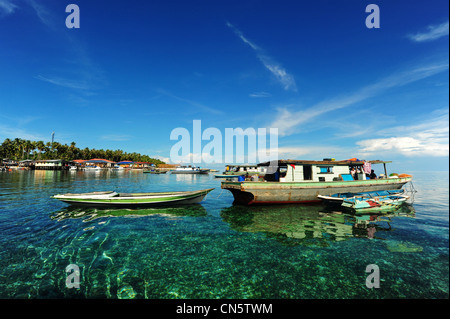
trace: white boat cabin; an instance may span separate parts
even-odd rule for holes
[[[201,170],[200,167],[197,167],[189,165],[187,166],[177,166],[175,170],[178,171],[184,171],[188,172],[195,171],[199,171]]]
[[[227,165],[225,169],[224,174],[229,173],[239,173],[243,174],[248,173],[256,173],[260,175],[264,175],[266,171],[266,167],[264,166],[260,166],[257,164],[243,164],[239,165]]]
[[[385,175],[386,177],[387,175],[385,163],[392,163],[389,161],[354,161],[346,160],[342,161],[328,160],[319,161],[301,160],[279,160],[276,172],[272,174],[266,174],[266,181],[293,182],[327,182],[340,181],[363,180],[370,179],[370,173],[372,168],[372,164],[377,164],[384,163]],[[258,165],[268,167],[270,162],[258,164]]]

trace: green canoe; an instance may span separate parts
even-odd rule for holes
[[[215,188],[210,189],[206,189],[194,191],[176,192],[165,192],[143,193],[119,193],[112,191],[71,194],[71,193],[55,195],[51,197],[73,205],[84,206],[107,207],[121,206],[119,207],[138,207],[167,206],[200,203],[208,193]]]

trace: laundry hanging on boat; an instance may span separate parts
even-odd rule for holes
[[[371,174],[371,163],[369,162],[364,162],[363,167],[363,171],[364,169],[365,174]]]

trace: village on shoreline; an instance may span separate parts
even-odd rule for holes
[[[81,149],[77,147],[75,141],[68,145],[53,141],[54,142],[32,141],[18,138],[12,139],[6,138],[0,146],[0,170],[61,170],[78,169],[76,170],[91,169],[151,169],[156,167],[162,170],[169,170],[174,169],[176,165],[168,164],[158,159],[136,153],[128,153],[121,150],[101,150],[87,148]]]

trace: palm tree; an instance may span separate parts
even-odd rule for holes
[[[14,152],[13,156],[15,160],[18,160],[22,158],[23,157],[24,143],[25,142],[24,140],[19,138],[15,138],[13,142]]]
[[[31,142],[31,147],[30,151],[33,153],[32,156],[33,154],[32,158],[35,159],[36,159],[36,155],[37,143],[36,141],[31,141],[30,144]]]
[[[13,157],[14,149],[13,141],[12,141],[8,138],[6,138],[2,144],[3,154],[2,156],[6,158],[11,158]]]
[[[45,143],[42,141],[33,141],[16,138],[13,140],[6,138],[0,146],[0,157],[19,160],[25,157],[23,153],[27,153],[26,158],[29,158],[30,152],[34,152],[33,157],[36,158],[36,150],[39,151],[37,155],[38,159],[54,159],[58,157],[65,160],[99,158],[103,158],[117,162],[125,160],[148,162],[156,164],[163,163],[162,161],[135,152],[131,153],[127,153],[122,150],[113,150],[107,149],[106,151],[102,149],[99,150],[86,148],[82,149],[77,148],[75,142],[71,142],[70,146],[66,144],[63,145],[57,142],[52,143],[50,142]]]
[[[43,141],[37,141],[36,144],[36,148],[37,148],[39,152],[38,157],[39,161],[42,157],[42,152],[44,151],[45,147],[45,145]]]
[[[31,141],[30,140],[26,140],[25,142],[24,140],[23,146],[23,150],[26,154],[26,159],[28,159],[29,158],[29,154],[32,149],[33,149],[33,145]]]
[[[47,142],[45,145],[44,155],[46,156],[43,156],[47,159],[53,159],[53,149],[52,144],[51,142]]]

